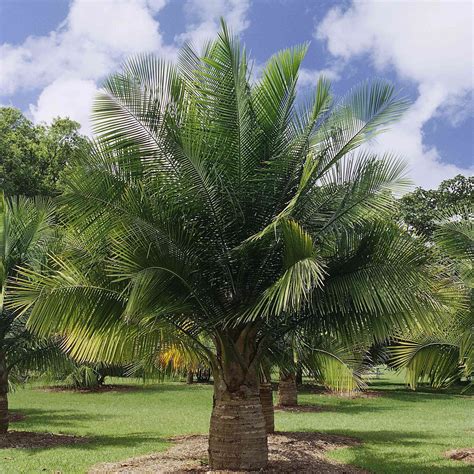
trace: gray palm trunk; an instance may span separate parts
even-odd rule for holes
[[[0,433],[5,433],[8,431],[9,425],[8,396],[8,373],[5,353],[0,352]]]
[[[266,430],[268,434],[274,433],[275,429],[274,413],[273,394],[272,386],[270,382],[261,382],[260,387],[260,399],[262,407],[263,414],[265,419]]]
[[[298,406],[296,376],[294,372],[280,372],[280,378],[278,392],[278,404],[281,406]]]
[[[211,416],[209,438],[209,462],[213,470],[258,470],[266,467],[268,460],[268,451],[266,423],[260,399],[259,365],[255,360],[254,344],[247,339],[248,344],[244,344],[240,338],[237,342],[220,341],[218,364],[213,368],[214,384],[214,404]]]

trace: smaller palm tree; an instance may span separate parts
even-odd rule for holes
[[[14,280],[18,266],[28,264],[39,270],[46,253],[46,249],[53,236],[53,210],[51,202],[45,200],[20,198],[7,199],[0,192],[0,433],[6,433],[9,427],[8,404],[8,391],[12,381],[17,379],[28,370],[43,370],[64,357],[54,339],[39,338],[32,335],[26,328],[26,314],[19,317],[14,311],[7,309],[7,305],[9,297],[9,283]]]
[[[434,242],[440,253],[439,257],[440,263],[451,269],[453,278],[460,287],[463,297],[462,307],[454,310],[429,330],[425,328],[416,332],[411,331],[409,337],[402,335],[395,342],[391,348],[391,364],[398,369],[406,369],[407,384],[415,390],[419,382],[425,381],[435,388],[446,387],[463,378],[469,380],[474,372],[474,340],[473,336],[474,322],[473,299],[474,277],[473,267],[474,255],[474,213],[472,209],[454,209],[441,216],[433,237]]]
[[[278,404],[282,406],[296,406],[298,402],[298,372],[310,378],[327,389],[336,392],[349,392],[358,391],[367,387],[363,376],[369,366],[368,350],[371,340],[369,331],[354,340],[344,340],[341,334],[317,333],[313,332],[309,333],[300,330],[269,348],[268,364],[278,365],[280,376],[278,391]]]

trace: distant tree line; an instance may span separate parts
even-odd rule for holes
[[[6,196],[22,195],[27,196],[55,196],[61,192],[61,181],[66,166],[76,151],[87,144],[87,138],[80,133],[80,124],[68,118],[56,118],[49,124],[33,124],[20,110],[10,107],[0,107],[0,187]]]
[[[452,178],[442,181],[437,189],[426,190],[420,187],[416,188],[413,192],[405,194],[400,200],[400,210],[402,219],[410,228],[419,234],[430,239],[433,235],[436,228],[440,213],[445,213],[452,209],[458,209],[464,207],[471,207],[474,200],[474,176],[467,177],[462,175],[458,175]]]

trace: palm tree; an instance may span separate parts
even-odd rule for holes
[[[367,388],[363,376],[370,366],[368,350],[373,338],[369,330],[358,336],[356,341],[352,339],[346,341],[343,334],[318,334],[313,331],[309,334],[297,329],[290,334],[284,339],[270,348],[266,363],[267,365],[279,368],[278,405],[283,406],[298,406],[297,372],[312,378],[315,382],[335,392],[350,392],[357,391]]]
[[[26,316],[19,316],[7,308],[10,296],[9,278],[15,278],[19,266],[29,264],[37,270],[45,255],[45,250],[53,234],[52,222],[53,218],[53,210],[50,202],[37,199],[33,200],[22,198],[12,198],[8,200],[0,192],[0,355],[0,433],[7,433],[9,424],[8,409],[8,391],[12,380],[23,374],[28,370],[43,370],[61,359],[61,353],[57,344],[54,340],[35,337],[26,328]]]
[[[389,191],[405,184],[403,163],[389,155],[379,157],[356,149],[402,115],[407,103],[397,98],[392,86],[380,81],[363,84],[338,101],[332,99],[329,82],[321,78],[310,100],[296,102],[298,70],[308,47],[304,45],[279,52],[267,62],[260,79],[252,83],[246,53],[223,25],[217,39],[207,45],[201,57],[185,45],[176,66],[147,55],[131,59],[121,72],[108,78],[95,104],[93,117],[99,142],[77,162],[62,199],[65,222],[85,241],[81,252],[56,255],[52,265],[57,271],[44,275],[26,268],[16,290],[15,310],[31,310],[29,326],[39,334],[63,334],[72,356],[85,360],[118,363],[153,356],[178,336],[183,347],[191,347],[207,358],[214,377],[214,404],[210,423],[209,458],[213,469],[261,469],[268,463],[267,437],[259,394],[259,363],[270,345],[294,329],[337,332],[348,339],[366,326],[375,334],[386,334],[386,329],[426,321],[440,305],[431,277],[424,269],[429,259],[425,248],[396,225],[383,220],[395,205]]]
[[[474,323],[473,293],[474,281],[473,263],[474,259],[474,213],[472,209],[462,208],[443,211],[439,217],[433,236],[433,242],[440,251],[439,259],[441,264],[452,270],[453,278],[463,294],[464,304],[459,308],[455,307],[434,325],[428,328],[422,328],[399,337],[390,348],[392,358],[389,362],[396,368],[406,370],[407,384],[415,390],[419,382],[426,381],[434,388],[446,387],[463,378],[469,380],[474,372],[474,341],[473,337]]]

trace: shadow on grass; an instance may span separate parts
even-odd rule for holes
[[[406,385],[401,383],[395,383],[389,380],[380,379],[369,382],[369,389],[377,390],[381,390],[385,393],[395,392],[416,394],[417,393],[422,393],[426,394],[464,396],[473,395],[473,390],[467,390],[469,386],[462,383],[452,385],[446,388],[434,388],[427,384],[419,384],[415,390],[413,390]]]
[[[419,453],[411,453],[406,451],[396,452],[400,447],[415,448],[428,443],[436,450],[433,457],[439,457],[438,462],[445,461],[443,454],[447,448],[445,444],[433,442],[434,436],[416,431],[394,431],[390,430],[368,431],[346,429],[344,430],[325,430],[324,433],[349,436],[362,441],[361,445],[349,448],[351,456],[343,461],[358,467],[369,469],[373,472],[427,473],[434,472],[472,472],[472,466],[461,462],[450,462],[448,466],[439,466],[419,463]],[[377,453],[377,447],[387,447],[391,452],[390,456],[385,456],[381,453]]]
[[[26,452],[30,455],[40,454],[45,451],[54,449],[83,450],[87,451],[96,450],[100,451],[109,448],[134,448],[146,443],[156,443],[156,452],[165,449],[171,444],[169,439],[157,436],[152,436],[148,433],[128,433],[127,435],[121,436],[109,436],[105,435],[86,437],[82,437],[82,441],[77,443],[69,443],[40,446],[26,447],[20,447],[12,448],[21,451]],[[19,434],[18,430],[15,434]],[[38,431],[38,435],[42,434]],[[0,455],[1,457],[1,448]]]
[[[17,412],[22,414],[25,418],[15,423],[15,429],[20,428],[18,429],[26,430],[31,429],[35,431],[39,431],[45,427],[52,428],[78,427],[78,422],[84,422],[101,420],[103,416],[95,415],[81,411],[67,410],[58,410],[50,409],[46,410],[23,408],[20,410],[13,410],[14,413]]]
[[[351,403],[352,400],[332,404],[327,402],[323,403],[315,403],[303,400],[295,407],[280,407],[275,404],[275,411],[280,413],[299,414],[306,414],[311,411],[310,408],[314,407],[314,413],[320,413],[331,412],[339,414],[346,414],[353,415],[357,414],[370,413],[393,410],[393,408],[388,406],[375,406],[367,404],[357,404]]]
[[[83,445],[76,445],[68,446],[68,448],[79,449],[82,447],[88,450],[100,450],[109,447],[123,447],[132,448],[142,444],[152,442],[157,444],[157,451],[161,450],[159,444],[161,444],[163,449],[171,444],[171,442],[168,438],[150,435],[150,433],[142,433],[139,432],[135,433],[128,433],[125,435],[107,435],[91,436],[89,439],[90,441]]]
[[[110,447],[134,447],[146,443],[152,442],[163,446],[167,445],[171,442],[165,437],[144,432],[131,432],[124,434],[100,435],[84,433],[80,428],[87,428],[89,422],[102,420],[103,416],[99,414],[92,414],[82,411],[61,409],[59,410],[52,409],[44,410],[38,409],[26,408],[21,410],[21,413],[25,418],[15,423],[11,428],[16,432],[34,432],[39,434],[45,432],[50,432],[57,434],[75,435],[84,438],[85,442],[78,444],[69,444],[54,446],[45,446],[29,448],[14,448],[28,451],[31,454],[60,447],[65,447],[68,449],[75,449],[98,450]]]
[[[425,401],[425,402],[436,401],[445,401],[463,398],[468,399],[472,399],[473,397],[467,394],[462,394],[458,392],[451,392],[428,390],[419,390],[415,391],[403,388],[397,389],[383,390],[383,398],[388,399],[392,399],[409,403],[413,402],[419,403]]]

